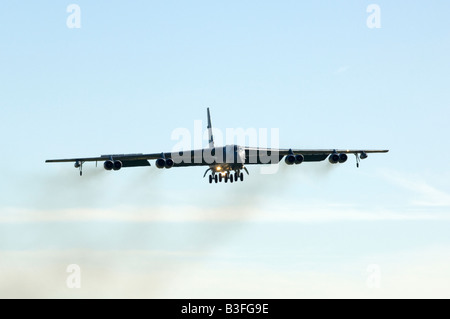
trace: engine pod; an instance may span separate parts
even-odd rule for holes
[[[114,162],[110,160],[108,160],[104,162],[104,169],[107,170],[112,170],[114,167]]]
[[[117,160],[113,162],[113,169],[115,170],[119,170],[121,169],[123,165],[121,161],[119,160]]]
[[[329,161],[331,164],[335,164],[339,162],[340,157],[339,154],[335,153],[332,153],[329,157]]]
[[[166,164],[166,160],[164,158],[160,158],[158,159],[157,159],[155,163],[156,167],[160,169],[165,168]]]
[[[304,156],[302,154],[298,154],[296,155],[295,156],[295,164],[301,164],[304,160]]]
[[[174,162],[173,159],[169,158],[165,160],[165,168],[169,169],[170,168],[174,166]]]
[[[287,155],[285,158],[285,163],[288,165],[293,165],[295,163],[296,159],[294,155]]]
[[[343,153],[339,154],[339,163],[344,163],[346,162],[348,158],[347,154]]]

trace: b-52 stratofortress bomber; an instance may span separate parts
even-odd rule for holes
[[[208,148],[176,152],[165,152],[146,154],[124,154],[102,155],[98,157],[81,157],[66,159],[54,159],[46,160],[47,163],[64,162],[74,162],[74,167],[78,169],[81,177],[84,162],[103,162],[104,169],[110,171],[117,171],[129,167],[140,167],[151,166],[149,160],[155,160],[155,164],[158,169],[169,169],[173,167],[180,167],[201,166],[208,167],[203,177],[209,173],[209,183],[227,182],[231,183],[244,180],[243,170],[249,175],[246,165],[269,164],[277,164],[284,158],[286,165],[296,165],[306,162],[319,162],[327,159],[332,165],[346,162],[349,154],[354,154],[356,158],[356,164],[358,168],[361,159],[366,159],[369,153],[385,153],[389,150],[377,150],[357,149],[353,150],[335,149],[297,149],[293,148],[287,149],[251,147],[237,145],[215,146],[209,108],[207,108],[207,124],[209,144]]]

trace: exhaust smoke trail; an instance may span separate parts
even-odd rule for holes
[[[312,182],[317,176],[326,177],[331,170],[331,165],[319,167],[312,172],[303,165],[288,167],[281,163],[277,174],[269,175],[258,174],[258,167],[249,166],[250,175],[243,182],[213,185],[202,185],[196,195],[185,197],[183,188],[174,188],[169,191],[158,186],[169,182],[165,180],[164,171],[155,168],[133,169],[116,172],[107,172],[100,167],[92,169],[86,167],[83,176],[79,176],[77,171],[64,168],[50,174],[36,176],[31,183],[25,185],[25,194],[33,194],[27,204],[37,209],[51,210],[58,215],[58,210],[70,208],[103,208],[107,207],[133,213],[140,208],[146,214],[165,214],[163,207],[173,204],[175,198],[180,198],[178,206],[181,214],[186,213],[206,212],[212,216],[219,215],[217,219],[185,222],[127,222],[97,221],[54,223],[38,226],[45,230],[55,224],[60,231],[40,232],[51,238],[43,242],[52,242],[52,247],[64,250],[72,250],[70,258],[54,261],[53,270],[57,266],[63,268],[65,262],[75,262],[84,267],[85,273],[97,274],[90,279],[95,283],[89,293],[93,296],[114,296],[126,294],[136,296],[135,292],[130,290],[122,293],[118,288],[126,278],[130,278],[129,272],[137,271],[141,274],[157,272],[166,269],[167,276],[145,276],[145,280],[137,280],[132,286],[144,292],[144,296],[157,297],[164,293],[166,288],[177,286],[176,278],[184,273],[188,273],[206,265],[230,241],[253,225],[252,221],[258,221],[258,213],[264,209],[265,204],[275,198],[282,197],[287,190],[297,187],[298,178]],[[58,237],[61,232],[71,234],[72,240]],[[103,253],[104,248],[118,251],[115,253]],[[225,214],[231,214],[235,217],[228,220]],[[143,253],[132,254],[138,249],[142,249]],[[133,264],[126,258],[133,258]],[[44,295],[52,295],[47,290]],[[244,258],[253,258],[251,254]]]

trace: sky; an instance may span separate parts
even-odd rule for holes
[[[1,2],[0,6],[0,142],[2,171],[0,181],[0,298],[450,298],[450,234],[450,205],[448,127],[450,96],[448,88],[450,38],[449,3],[442,1],[202,1],[132,1],[68,1]],[[211,109],[212,123],[218,132],[239,128],[277,130],[280,148],[390,149],[388,154],[370,154],[357,169],[352,155],[345,164],[309,163],[288,167],[281,161],[275,174],[263,174],[259,167],[251,166],[243,183],[209,185],[202,167],[158,170],[155,166],[108,172],[92,163],[85,164],[82,178],[71,163],[45,164],[45,159],[100,156],[106,154],[170,152],[179,142],[173,135],[179,129],[191,132],[192,142],[207,145],[207,139],[193,141],[196,127],[200,120],[205,132],[207,107]],[[378,27],[370,28],[374,18],[368,7],[374,3],[379,10]],[[75,3],[78,15],[67,9]],[[74,278],[79,285],[74,287],[68,282]]]

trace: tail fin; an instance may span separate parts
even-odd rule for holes
[[[209,144],[209,148],[214,148],[214,141],[212,131],[212,127],[210,113],[209,108],[207,108],[207,112],[208,126],[207,125],[208,132]]]

